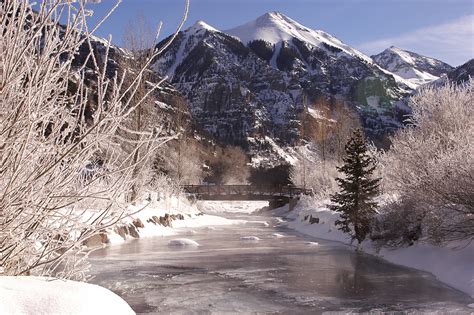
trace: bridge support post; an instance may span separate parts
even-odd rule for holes
[[[295,210],[294,209],[296,206],[298,202],[299,198],[290,198],[289,201],[288,206],[289,204],[289,211]]]

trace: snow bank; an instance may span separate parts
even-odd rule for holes
[[[130,205],[129,210],[133,215],[124,219],[113,229],[107,231],[109,243],[114,244],[123,242],[128,239],[161,236],[169,236],[178,234],[176,228],[190,228],[203,227],[211,225],[227,225],[244,223],[247,221],[239,220],[231,220],[219,216],[204,214],[199,210],[198,205],[192,203],[184,197],[179,197],[173,196],[166,198],[162,198],[158,201],[153,196],[154,201],[150,202],[143,202],[137,205]],[[125,227],[126,233],[123,233],[124,229],[119,227]],[[133,230],[131,235],[129,229]],[[165,219],[168,215],[169,219]]]
[[[312,207],[309,207],[308,203],[302,204],[298,204],[296,209],[287,217],[295,220],[288,223],[288,227],[296,230],[302,233],[318,238],[350,244],[351,240],[349,235],[341,231],[336,227],[335,222],[340,216],[336,213],[323,206],[324,201],[321,201],[321,203]],[[311,218],[320,220],[317,223],[310,224],[309,222]]]
[[[200,244],[193,240],[184,238],[179,238],[181,239],[173,239],[168,242],[168,246],[200,246]]]
[[[440,247],[428,244],[418,243],[410,247],[400,248],[395,250],[383,249],[379,252],[379,256],[391,262],[429,272],[436,276],[439,280],[474,297],[474,243],[467,246],[457,243],[452,243],[444,247]]]
[[[96,285],[72,281],[55,280],[46,278],[34,277],[14,277],[2,276],[0,279],[0,314],[117,314],[135,314],[128,304],[116,294],[106,289]]]
[[[371,254],[376,255],[390,262],[401,265],[425,271],[430,272],[441,281],[474,297],[474,243],[468,244],[452,243],[445,247],[440,247],[428,244],[418,243],[409,247],[394,249],[382,249],[378,253],[371,241],[364,241],[361,246],[364,251]],[[286,217],[294,220],[288,223],[289,227],[307,235],[322,239],[341,242],[347,244],[351,243],[350,237],[336,228],[335,221],[339,218],[339,214],[330,210],[324,205],[328,203],[328,200],[312,200],[308,198],[301,201],[297,206],[294,211],[288,212]]]
[[[248,214],[256,211],[268,206],[268,201],[199,201],[197,204],[198,208],[201,209],[208,214],[231,213],[236,213],[234,214],[243,213]]]

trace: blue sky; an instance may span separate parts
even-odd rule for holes
[[[474,0],[265,0],[191,0],[190,13],[185,26],[189,26],[198,20],[203,20],[219,30],[225,30],[245,23],[269,11],[278,11],[311,28],[323,30],[369,55],[379,52],[392,45],[437,58],[456,66],[474,57]],[[184,0],[123,0],[119,7],[99,31],[97,35],[105,37],[112,33],[114,43],[120,45],[122,41],[124,28],[140,15],[145,16],[148,22],[155,24],[162,20],[164,24],[162,37],[169,35],[176,27],[183,12]],[[103,0],[98,4],[90,5],[95,12],[94,20],[103,14],[117,1],[113,0]]]

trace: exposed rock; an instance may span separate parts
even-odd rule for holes
[[[128,225],[128,234],[134,238],[140,238],[140,234],[139,236],[138,230],[136,226],[132,224]]]
[[[142,223],[140,219],[136,218],[138,219],[136,219],[133,221],[133,225],[138,228],[144,228],[144,224]]]
[[[120,235],[125,241],[126,237],[126,234],[127,236],[128,232],[125,226],[116,226],[118,227],[114,227],[116,228],[114,229],[116,233]]]
[[[319,223],[320,221],[320,219],[316,217],[317,218],[313,218],[312,215],[309,217],[309,223],[312,224]]]
[[[110,243],[110,240],[106,232],[101,232],[99,233],[94,235],[89,238],[83,242],[84,245],[88,247],[95,247],[103,245],[101,244],[106,244]]]

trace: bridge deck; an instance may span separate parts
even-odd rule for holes
[[[273,186],[251,185],[184,185],[181,186],[186,193],[195,196],[200,199],[248,199],[252,200],[259,199],[264,200],[284,197],[289,198],[297,197],[301,195],[312,195],[312,190],[294,186]]]

